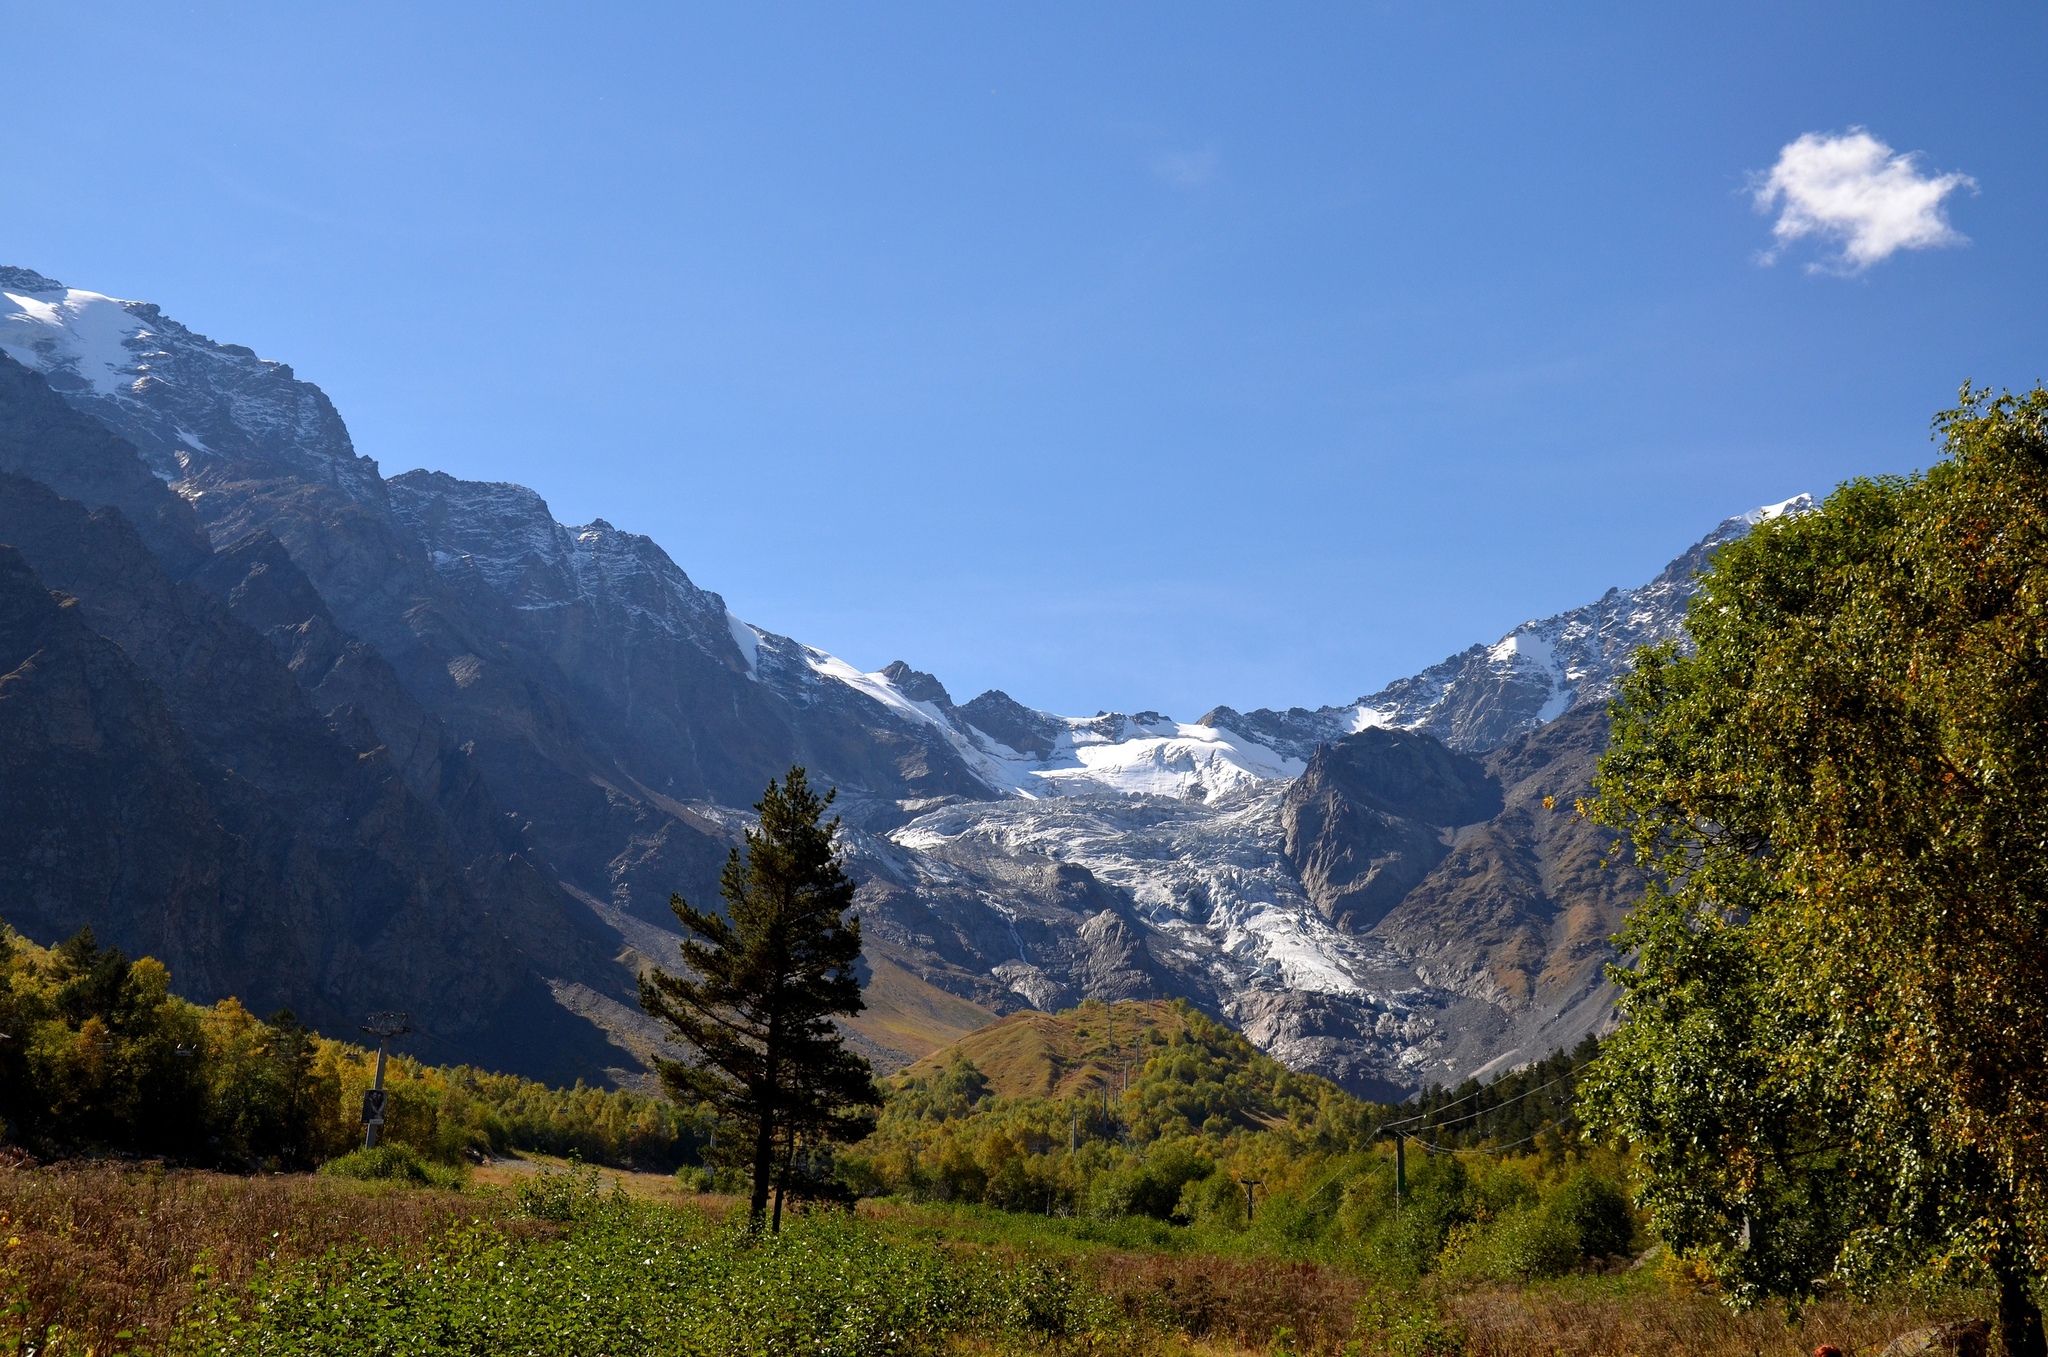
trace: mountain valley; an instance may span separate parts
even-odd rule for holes
[[[871,673],[733,614],[650,540],[599,521],[567,527],[531,489],[416,470],[385,478],[322,393],[283,365],[197,334],[150,306],[68,288],[23,268],[0,274],[0,911],[40,943],[90,924],[106,942],[163,956],[203,1000],[231,993],[343,1033],[372,1007],[414,1011],[429,1054],[555,1077],[635,1079],[659,1038],[633,1004],[635,969],[674,957],[672,891],[705,902],[762,786],[795,762],[835,788],[867,942],[870,1010],[848,1026],[880,1068],[901,1067],[1000,1015],[1094,999],[1188,998],[1290,1065],[1385,1099],[1548,1055],[1609,1021],[1608,940],[1640,882],[1601,862],[1611,837],[1572,815],[1605,740],[1605,704],[1636,646],[1677,638],[1694,577],[1717,546],[1804,499],[1726,520],[1646,584],[1515,630],[1348,704],[1307,709],[1053,716],[993,691],[957,704],[940,679],[901,662]]]

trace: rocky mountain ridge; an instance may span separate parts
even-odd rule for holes
[[[1533,623],[1342,708],[1212,712],[1190,725],[1151,712],[1076,718],[1035,711],[994,690],[957,705],[939,679],[899,662],[873,674],[735,616],[651,541],[600,521],[567,527],[527,488],[413,470],[386,480],[318,389],[240,346],[216,344],[146,305],[66,288],[28,270],[0,268],[0,463],[44,492],[132,523],[172,586],[262,641],[326,741],[373,761],[460,868],[418,890],[451,920],[493,917],[520,900],[510,952],[480,936],[414,968],[423,1004],[441,972],[476,971],[642,1056],[654,1038],[630,1005],[631,968],[672,957],[668,894],[714,899],[716,872],[765,781],[796,761],[839,790],[884,1014],[860,1030],[876,1058],[898,1064],[917,1054],[919,1012],[947,1021],[1090,998],[1186,996],[1232,1019],[1282,1058],[1385,1095],[1568,1043],[1606,1018],[1598,964],[1626,893],[1622,877],[1585,872],[1587,829],[1530,809],[1545,795],[1568,807],[1604,740],[1603,701],[1635,645],[1677,635],[1692,577],[1716,545],[1800,501],[1727,521],[1648,584]],[[26,518],[0,530],[44,588],[66,589],[55,551]],[[463,998],[459,1042],[508,1023],[481,997]],[[104,622],[87,628],[125,653],[135,638]],[[309,986],[318,963],[280,971]],[[141,675],[169,695],[175,675]]]

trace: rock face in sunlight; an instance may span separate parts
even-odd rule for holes
[[[385,478],[323,393],[281,364],[195,333],[151,306],[69,288],[25,269],[0,267],[0,528],[7,651],[0,659],[0,752],[16,770],[0,850],[11,923],[41,936],[92,923],[106,941],[163,955],[206,996],[233,992],[343,1030],[372,1005],[427,1013],[447,1055],[553,1074],[629,1071],[652,1038],[633,1006],[633,968],[673,962],[672,892],[705,903],[762,787],[794,762],[837,789],[872,958],[890,998],[856,1033],[878,1064],[902,1064],[982,1017],[1097,998],[1185,997],[1232,1021],[1281,1059],[1383,1097],[1569,1045],[1611,1010],[1599,967],[1635,882],[1598,865],[1604,839],[1564,811],[1584,789],[1604,739],[1604,704],[1636,645],[1679,636],[1684,605],[1713,548],[1799,501],[1728,520],[1649,583],[1522,627],[1344,707],[1212,712],[1189,724],[1155,712],[1069,717],[1029,709],[997,690],[957,704],[940,679],[900,661],[873,673],[735,616],[652,541],[604,522],[563,526],[532,490],[418,470]]]
[[[1501,810],[1501,795],[1478,760],[1451,750],[1427,735],[1375,727],[1316,748],[1305,772],[1290,786],[1283,806],[1284,852],[1318,911],[1331,923],[1354,933],[1369,930],[1390,912],[1446,856],[1455,827],[1485,822]]]

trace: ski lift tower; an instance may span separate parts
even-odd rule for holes
[[[389,1046],[392,1040],[411,1031],[408,1014],[397,1012],[372,1013],[360,1030],[379,1039],[379,1043],[373,1088],[365,1092],[361,1119],[365,1128],[365,1149],[376,1147],[381,1127],[385,1124],[386,1097],[384,1083]]]

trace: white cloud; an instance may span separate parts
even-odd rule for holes
[[[1951,228],[1942,210],[1943,200],[1957,188],[1975,188],[1975,180],[1961,173],[1922,176],[1914,153],[1900,154],[1861,127],[1840,135],[1808,133],[1785,146],[1769,174],[1757,176],[1752,189],[1759,212],[1779,211],[1772,230],[1776,245],[1762,257],[1769,264],[1792,243],[1810,237],[1839,244],[1839,254],[1825,264],[1808,266],[1814,271],[1857,273],[1901,250],[1963,244],[1968,239]]]

